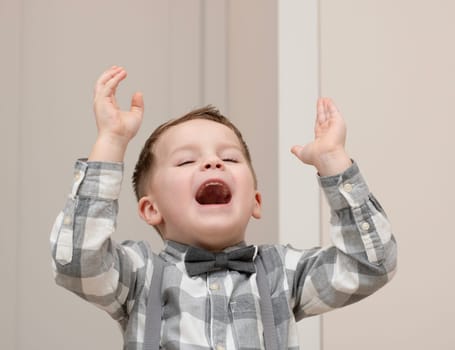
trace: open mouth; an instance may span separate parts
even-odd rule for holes
[[[201,185],[196,193],[196,197],[195,198],[198,203],[202,205],[219,204],[225,204],[229,203],[232,197],[231,192],[229,188],[224,182],[215,180],[211,180],[206,182]]]

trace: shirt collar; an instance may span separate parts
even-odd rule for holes
[[[175,263],[179,262],[184,260],[185,254],[190,246],[185,244],[170,240],[165,240],[164,243],[163,254],[170,260]],[[227,253],[236,249],[247,246],[246,245],[245,241],[242,241],[237,244],[223,249],[223,252]]]

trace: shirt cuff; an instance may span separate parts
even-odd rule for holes
[[[368,187],[360,172],[357,164],[353,161],[352,165],[342,173],[334,176],[319,177],[319,182],[331,208],[337,210],[349,207],[359,207],[369,199],[370,192]]]
[[[74,180],[71,193],[72,197],[78,196],[89,197],[93,197],[110,200],[118,199],[120,193],[123,174],[123,163],[97,162],[90,162],[85,159],[78,159],[75,165],[74,176]]]

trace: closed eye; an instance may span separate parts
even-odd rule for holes
[[[231,158],[227,158],[223,159],[224,162],[228,162],[237,163],[239,162],[235,159]]]
[[[188,161],[184,161],[177,164],[178,167],[188,165],[194,163],[194,161],[192,160],[186,160]]]

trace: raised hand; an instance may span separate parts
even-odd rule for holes
[[[113,161],[122,161],[127,146],[129,142],[136,134],[142,122],[144,107],[143,98],[141,93],[135,93],[132,98],[130,110],[126,111],[121,110],[117,104],[115,94],[119,83],[126,78],[127,74],[125,70],[121,67],[113,66],[102,74],[96,82],[94,93],[94,109],[98,133],[98,137],[90,155],[88,160]]]
[[[346,126],[344,120],[331,99],[325,98],[320,98],[317,103],[317,115],[314,129],[315,137],[313,141],[303,146],[297,145],[292,147],[291,152],[304,163],[315,166],[321,176],[325,176],[334,175],[342,172],[348,168],[352,163],[345,150],[346,130]]]

